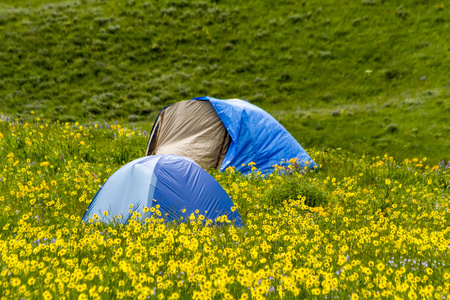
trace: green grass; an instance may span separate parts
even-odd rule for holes
[[[168,104],[203,95],[221,98],[238,98],[245,99],[269,111],[306,147],[339,147],[353,152],[377,155],[387,153],[398,158],[427,157],[435,162],[450,159],[450,113],[450,63],[448,35],[450,15],[448,0],[440,2],[421,0],[393,1],[279,1],[276,6],[267,1],[125,1],[9,1],[0,4],[0,111],[23,120],[29,119],[31,111],[62,121],[78,121],[84,123],[102,120],[119,120],[136,123],[143,129],[147,130],[161,108]]]
[[[66,0],[52,0],[48,1],[34,0],[2,0],[0,4],[0,8],[11,8],[32,7],[38,7],[42,6],[55,4],[63,2],[70,2]]]

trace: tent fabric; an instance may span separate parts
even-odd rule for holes
[[[302,147],[282,125],[269,114],[263,110],[252,104],[238,99],[222,100],[209,97],[199,97],[192,100],[208,101],[211,103],[232,139],[226,155],[220,167],[221,172],[225,170],[229,167],[234,167],[239,171],[243,173],[250,173],[252,166],[247,165],[253,161],[261,172],[266,174],[273,171],[273,166],[277,164],[280,165],[282,161],[287,161],[294,158],[297,159],[302,168],[306,167],[312,169],[317,169],[318,167]]]
[[[243,225],[241,217],[237,210],[232,210],[233,202],[218,182],[191,159],[175,155],[156,155],[139,158],[127,164],[114,173],[100,189],[94,197],[83,217],[83,221],[87,223],[97,215],[103,222],[112,222],[114,217],[120,224],[126,224],[135,210],[143,215],[144,207],[150,208],[158,206],[163,218],[169,221],[178,220],[182,217],[186,220],[191,214],[197,210],[208,219],[214,220],[222,215],[226,215],[228,220],[232,220],[237,227]],[[103,215],[106,210],[108,212],[107,216]]]
[[[180,155],[190,158],[196,162],[205,169],[211,167],[215,168],[220,167],[227,151],[231,139],[225,127],[211,104],[198,101],[188,101],[179,102],[163,109],[156,122],[157,130],[152,131],[150,140],[155,139],[154,144],[149,144],[147,151],[147,155],[169,154]]]

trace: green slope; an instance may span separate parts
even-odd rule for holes
[[[373,154],[389,153],[400,158],[426,156],[435,161],[450,159],[450,44],[448,40],[450,13],[450,3],[422,0],[390,1],[279,1],[274,6],[272,1],[72,1],[49,4],[38,1],[3,1],[0,10],[0,109],[5,114],[26,120],[32,111],[64,121],[88,121],[119,119],[145,122],[142,126],[149,130],[149,123],[163,106],[184,99],[205,95],[221,98],[244,98],[267,110],[283,123],[304,147],[341,147],[348,150]]]

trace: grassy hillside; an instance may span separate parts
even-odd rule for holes
[[[289,173],[275,173],[266,177],[238,175],[232,170],[211,173],[232,198],[245,223],[245,227],[202,225],[202,212],[185,215],[193,219],[183,224],[164,223],[157,217],[159,205],[149,201],[150,211],[157,210],[142,223],[131,222],[126,226],[83,224],[80,219],[99,186],[125,162],[143,156],[143,150],[134,146],[145,142],[148,137],[143,131],[125,127],[121,124],[61,124],[37,119],[21,124],[0,119],[0,156],[5,158],[0,171],[0,277],[1,299],[178,299],[346,299],[396,298],[401,299],[447,299],[450,292],[450,212],[449,208],[450,174],[449,165],[430,165],[428,161],[414,160],[396,161],[392,158],[350,155],[342,151],[310,150],[311,157],[322,167],[320,172],[302,172],[294,168]]]
[[[374,155],[388,153],[399,158],[427,157],[435,162],[450,159],[450,79],[450,46],[448,39],[450,16],[450,3],[422,0],[390,1],[374,0],[352,1],[278,1],[276,6],[270,1],[169,1],[119,0],[45,1],[8,1],[0,4],[0,111],[23,120],[29,119],[32,112],[63,121],[91,122],[97,120],[120,120],[137,123],[142,129],[149,130],[151,122],[163,106],[180,100],[206,95],[221,98],[238,98],[245,99],[269,111],[306,147],[338,147],[358,153],[366,152]]]

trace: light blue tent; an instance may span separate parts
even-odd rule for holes
[[[215,220],[219,217],[224,215],[237,226],[242,226],[242,220],[232,201],[225,191],[215,179],[190,159],[174,155],[158,155],[139,158],[127,164],[114,173],[100,189],[91,202],[83,217],[84,223],[97,220],[96,215],[100,221],[111,222],[115,217],[119,223],[126,224],[134,212],[141,214],[141,218],[149,217],[152,207],[158,207],[162,217],[168,221],[186,219],[193,213],[197,211],[207,219]],[[145,214],[145,208],[150,210]]]
[[[282,125],[269,114],[251,103],[237,99],[221,100],[209,97],[201,97],[176,103],[163,109],[156,120],[150,136],[146,155],[165,154],[175,154],[190,157],[204,168],[212,167],[223,171],[231,166],[243,173],[250,173],[252,166],[247,165],[251,162],[255,163],[257,168],[266,174],[273,171],[273,166],[284,164],[291,159],[296,159],[301,168],[317,169],[318,167],[302,147]],[[221,132],[225,132],[223,138]]]

